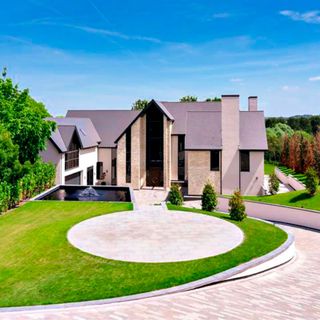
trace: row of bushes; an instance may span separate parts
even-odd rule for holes
[[[229,212],[231,220],[241,221],[247,216],[245,211],[245,207],[240,191],[236,190],[232,196],[229,201]],[[210,182],[207,182],[203,188],[201,200],[202,210],[211,212],[215,210],[217,206],[217,195],[213,186]],[[171,204],[176,205],[182,205],[183,201],[183,196],[180,188],[177,184],[173,184],[171,188],[169,195],[169,200]]]
[[[13,183],[5,182],[0,182],[0,213],[8,210],[14,207],[22,201],[32,197],[39,193],[44,191],[49,188],[53,186],[55,181],[55,168],[53,164],[45,163],[38,159],[33,165],[29,164],[25,165],[24,169],[25,173],[21,178],[17,180]]]

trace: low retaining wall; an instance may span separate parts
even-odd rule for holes
[[[304,184],[303,184],[292,176],[290,175],[285,175],[280,169],[276,167],[275,169],[275,173],[277,177],[283,184],[291,186],[294,190],[304,190],[305,188]]]
[[[269,204],[255,201],[251,201],[245,200],[246,211],[248,216],[255,217],[261,219],[272,221],[287,223],[310,228],[320,230],[320,212],[311,210],[282,206],[283,205]],[[219,197],[218,200],[218,210],[224,212],[228,212],[228,206],[229,198]]]

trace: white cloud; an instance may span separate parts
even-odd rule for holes
[[[213,17],[215,19],[225,19],[230,17],[231,15],[230,13],[224,12],[220,12],[222,13],[217,13],[213,14],[212,18]]]
[[[315,77],[311,77],[310,76],[309,81],[320,81],[320,76],[313,76]]]
[[[242,78],[232,78],[231,77],[230,82],[236,83],[240,83],[244,81],[243,80]]]
[[[285,85],[282,87],[282,91],[289,92],[295,92],[299,91],[300,87],[298,86],[293,86]]]
[[[278,12],[282,15],[288,17],[293,20],[296,21],[301,21],[312,24],[320,24],[320,11],[318,10],[303,12],[305,13],[294,11],[288,10],[285,10]]]

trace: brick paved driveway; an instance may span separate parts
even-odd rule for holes
[[[59,310],[9,314],[0,314],[0,319],[50,319],[55,320],[70,319],[74,320],[125,319],[146,319],[150,320],[163,319],[190,320],[217,319],[237,319],[241,320],[256,319],[278,319],[285,320],[304,319],[311,320],[320,319],[320,233],[293,227],[286,227],[290,232],[294,234],[296,238],[297,256],[296,260],[287,265],[260,275],[245,279],[202,288],[194,291],[143,300],[110,305]]]

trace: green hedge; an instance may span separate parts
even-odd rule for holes
[[[0,182],[0,213],[8,210],[16,206],[21,201],[32,197],[39,193],[40,193],[53,186],[55,179],[55,169],[54,165],[49,163],[45,163],[39,160],[32,165],[27,163],[24,169],[25,173],[22,177],[13,183],[4,182]]]

